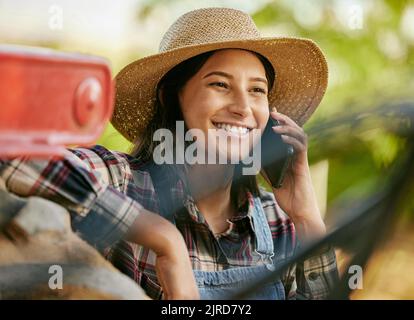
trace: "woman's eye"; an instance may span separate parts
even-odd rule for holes
[[[254,89],[253,87],[253,91],[258,93],[267,94],[266,90],[264,89],[259,87],[255,87]]]
[[[216,86],[222,88],[228,88],[228,87],[227,83],[223,82],[214,82],[209,85],[214,86]]]

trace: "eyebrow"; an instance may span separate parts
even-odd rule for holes
[[[213,75],[217,75],[221,76],[231,79],[235,78],[232,75],[222,71],[212,71],[203,77],[203,79]],[[254,77],[249,79],[249,80],[253,81],[257,81],[265,83],[267,86],[268,82],[265,78],[258,77]]]

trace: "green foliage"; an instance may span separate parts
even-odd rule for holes
[[[132,144],[119,133],[112,125],[113,124],[108,124],[108,126],[106,127],[104,132],[97,142],[97,144],[103,145],[107,148],[111,150],[115,150],[123,152],[128,153],[132,146]]]

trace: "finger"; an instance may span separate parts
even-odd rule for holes
[[[272,117],[273,118],[277,120],[281,121],[287,124],[289,124],[294,127],[299,128],[303,130],[298,124],[289,117],[288,116],[278,112],[273,112],[273,111],[270,113]]]
[[[271,128],[273,129],[273,131],[279,134],[284,134],[293,137],[297,139],[303,144],[306,146],[307,146],[307,137],[306,133],[302,130],[300,130],[297,128],[292,127],[288,126],[275,126]]]
[[[281,135],[282,140],[287,143],[293,146],[293,147],[297,154],[298,153],[303,152],[307,150],[306,146],[297,139],[293,137],[285,135]]]

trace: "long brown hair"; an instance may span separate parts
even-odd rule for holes
[[[154,134],[157,130],[162,128],[170,130],[175,138],[176,121],[183,120],[183,116],[181,110],[178,97],[178,93],[184,86],[202,67],[206,62],[217,50],[213,50],[188,59],[182,62],[170,70],[159,82],[157,88],[157,97],[155,103],[155,115],[144,133],[135,142],[131,154],[141,162],[145,163],[152,160],[154,150],[160,142],[153,139]],[[233,178],[233,182],[231,190],[232,201],[236,201],[236,196],[241,187],[245,187],[254,194],[258,195],[258,188],[256,176],[248,175],[242,175],[243,164],[241,163],[236,165]],[[270,62],[264,57],[257,53],[251,52],[256,55],[263,65],[265,70],[269,91],[273,86],[275,76],[275,72]]]

